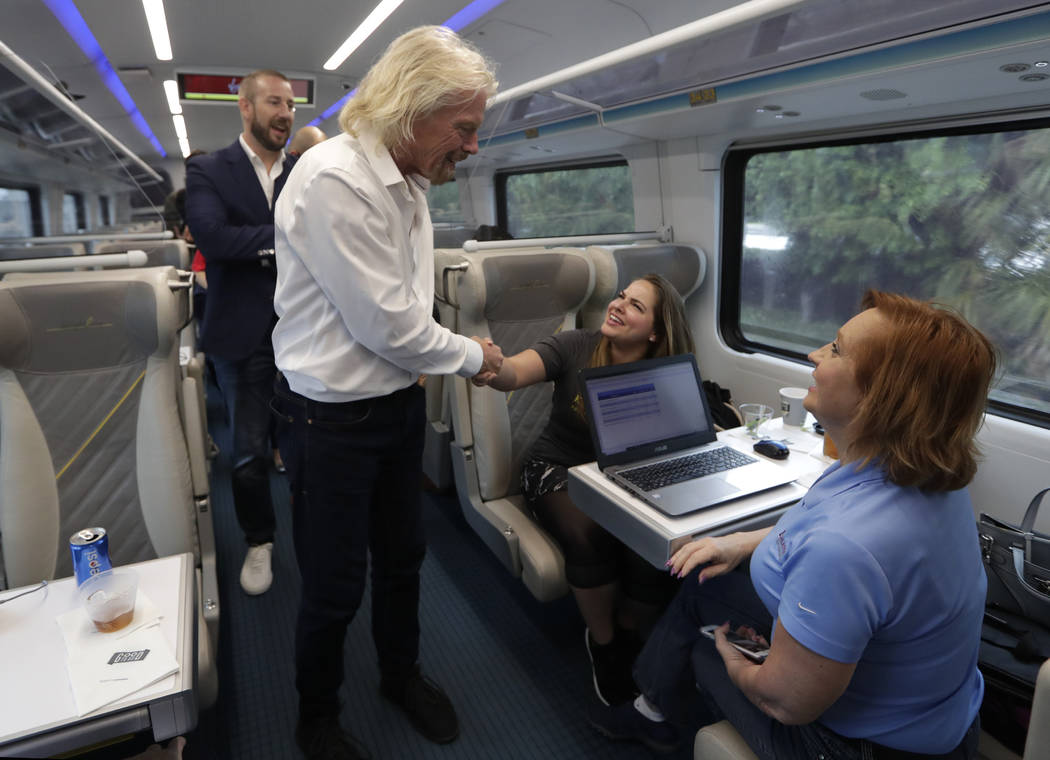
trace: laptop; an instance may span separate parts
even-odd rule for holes
[[[600,470],[620,486],[669,516],[680,516],[794,481],[793,470],[719,444],[694,355],[686,354],[581,370],[579,377],[588,422]]]

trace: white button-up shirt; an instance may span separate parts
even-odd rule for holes
[[[268,171],[263,161],[249,146],[242,133],[239,137],[240,144],[252,166],[263,190],[269,207],[273,208],[273,198],[276,179],[283,173],[283,165],[285,158],[285,153],[282,148],[277,159]]]
[[[420,176],[404,177],[376,135],[361,129],[358,137],[343,134],[312,148],[301,157],[289,175],[275,208],[275,238],[278,275],[274,303],[279,320],[272,334],[276,363],[294,392],[321,402],[343,402],[386,395],[411,385],[422,374],[458,374],[468,378],[481,370],[483,351],[475,341],[446,329],[433,319],[434,272],[432,227],[425,193],[430,184]]]

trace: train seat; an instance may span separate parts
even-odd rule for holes
[[[93,252],[99,254],[124,252],[132,249],[145,251],[147,257],[147,266],[171,266],[183,270],[189,270],[192,258],[187,243],[179,238],[168,240],[129,240],[97,243]]]
[[[529,591],[541,602],[557,598],[568,592],[561,550],[529,512],[520,493],[519,476],[522,457],[543,428],[549,416],[551,388],[548,382],[507,394],[488,388],[477,388],[464,378],[447,377],[453,433],[451,454],[455,483],[464,515],[471,526],[516,577],[521,577]],[[455,282],[449,297],[458,307],[456,333],[491,336],[507,356],[518,352],[556,331],[574,328],[578,309],[585,302],[594,284],[593,264],[579,249],[555,249],[540,251],[493,251],[473,253],[461,259],[468,266],[450,274],[449,279]]]
[[[427,410],[427,424],[424,457],[424,473],[439,491],[448,488],[453,482],[450,454],[452,430],[450,404],[451,381],[439,375],[426,378],[425,387]],[[459,332],[459,308],[450,292],[455,285],[454,274],[466,266],[473,254],[466,254],[462,248],[436,248],[434,252],[435,262],[435,310],[438,321],[455,332]],[[516,250],[523,253],[544,251],[542,246]],[[439,231],[435,230],[435,241]]]
[[[629,245],[603,246],[590,246],[585,250],[595,266],[595,286],[590,298],[581,310],[580,319],[581,326],[595,329],[599,327],[604,319],[608,304],[618,292],[634,280],[649,272],[659,273],[670,281],[685,299],[701,286],[706,273],[706,256],[703,250],[696,246],[681,244],[659,244],[640,243]]]
[[[147,258],[146,266],[171,266],[182,271],[190,271],[192,258],[188,244],[182,239],[168,239],[166,240],[128,240],[97,243],[94,250],[95,254],[119,253],[131,250],[143,250]],[[184,374],[193,378],[200,393],[198,405],[202,413],[201,426],[207,440],[205,381],[204,377],[205,357],[198,349],[196,315],[179,331],[179,358]],[[206,440],[206,447],[211,448],[211,442]]]
[[[439,226],[435,225],[433,232],[434,246],[435,249],[454,249],[460,247],[467,240],[474,238],[475,234],[475,228],[461,225],[452,225],[446,224]]]
[[[130,250],[141,250],[146,255],[145,264],[140,266],[171,266],[180,271],[189,271],[191,260],[187,244],[181,240],[137,240],[99,243],[94,255],[101,255],[126,252]],[[191,311],[189,320],[185,320],[179,332],[179,360],[184,376],[191,376],[200,394],[197,404],[201,411],[200,428],[203,432],[205,452],[213,447],[207,435],[204,369],[206,356],[198,350],[196,324]],[[64,246],[46,246],[12,249],[0,249],[0,277],[4,277],[2,261],[18,259],[62,259],[66,257],[84,255],[85,247],[79,242]],[[129,265],[110,265],[99,267],[82,266],[91,260],[71,260],[68,267],[63,261],[62,270],[75,271],[87,271],[95,269],[116,269],[125,268]],[[32,252],[32,255],[19,256],[13,255],[5,257],[4,250],[15,252]],[[46,271],[61,271],[50,265]],[[192,308],[193,302],[191,298],[188,303]]]
[[[73,256],[81,256],[86,254],[86,249],[83,243],[72,243],[63,245],[19,246],[0,246],[0,260],[5,261],[24,259],[31,259]]]
[[[1023,760],[1050,760],[1050,660],[1045,660],[1038,673],[1024,752]]]
[[[427,376],[425,384],[427,424],[423,463],[424,473],[437,488],[443,490],[452,484],[451,463],[449,457],[449,448],[451,441],[451,426],[448,393],[451,387],[443,376]],[[465,260],[462,249],[438,247],[439,231],[435,229],[434,271],[435,275],[435,316],[439,323],[453,331],[457,331],[458,318],[457,307],[449,302],[450,275]]]
[[[198,693],[202,707],[213,702],[217,691],[214,658],[219,619],[218,588],[207,476],[199,429],[198,390],[179,370],[177,332],[189,315],[188,285],[172,267],[102,271],[9,274],[0,284],[0,565],[8,587],[73,574],[67,538],[79,529],[101,524],[109,532],[111,560],[118,565],[189,551],[195,555],[200,619]]]
[[[694,742],[694,760],[759,760],[755,754],[730,722],[725,720],[703,727],[697,732]]]
[[[989,735],[982,732],[978,749],[978,757],[984,760],[1050,760],[1050,659],[1043,662],[1038,673],[1023,756],[1018,756]],[[729,721],[723,720],[700,729],[694,737],[694,760],[758,760],[755,754]]]

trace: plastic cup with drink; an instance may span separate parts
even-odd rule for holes
[[[769,406],[761,404],[741,404],[739,408],[740,413],[743,418],[745,430],[750,437],[756,439],[761,437],[760,427],[773,418],[773,409]]]
[[[77,591],[80,600],[86,612],[98,631],[105,633],[115,632],[126,627],[133,619],[138,583],[138,574],[131,570],[122,569],[106,571],[90,577],[81,584]]]

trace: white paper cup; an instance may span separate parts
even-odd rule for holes
[[[783,423],[787,425],[800,426],[805,422],[806,412],[802,402],[808,393],[808,389],[796,387],[785,387],[779,389],[780,405],[783,416]]]

